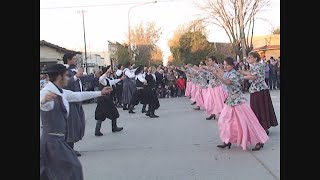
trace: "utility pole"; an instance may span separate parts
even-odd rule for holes
[[[83,25],[83,29],[84,43],[85,54],[84,63],[83,61],[85,68],[85,70],[86,74],[88,70],[87,67],[87,55],[86,40],[85,25],[84,17],[84,13],[88,12],[84,10],[80,10],[82,11],[78,11],[78,13],[81,13],[82,17]]]

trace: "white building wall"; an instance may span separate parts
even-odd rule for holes
[[[50,62],[57,61],[55,62],[59,61],[56,59],[62,59],[62,58],[64,54],[61,52],[56,51],[56,49],[46,46],[42,45],[40,45],[40,62]]]

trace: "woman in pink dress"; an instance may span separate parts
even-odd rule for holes
[[[191,64],[187,64],[187,65],[179,67],[177,67],[177,69],[185,73],[187,79],[185,91],[185,96],[189,98],[190,100],[191,96],[191,90],[193,85],[192,80],[192,73],[191,75],[192,69]]]
[[[198,78],[199,74],[198,70],[198,66],[194,65],[192,69],[191,70],[191,74],[192,78],[191,79],[192,84],[191,89],[191,98],[190,98],[192,102],[191,105],[197,104],[196,103],[196,93],[198,90]]]
[[[268,130],[271,126],[274,127],[278,125],[277,119],[274,110],[272,102],[270,95],[268,86],[265,81],[265,68],[264,64],[260,62],[261,59],[259,54],[255,52],[250,52],[248,57],[248,61],[251,66],[250,71],[238,71],[245,76],[243,77],[248,80],[251,84],[249,88],[250,96],[250,105],[253,111],[254,112],[263,128],[265,129],[267,134],[269,135],[269,130]]]
[[[178,69],[180,70],[184,72],[185,72],[187,79],[185,94],[186,97],[191,98],[191,85],[192,87],[191,76],[190,72],[191,70],[189,63],[187,66],[186,64],[186,69],[180,68]]]
[[[213,64],[217,62],[217,58],[215,56],[211,56],[206,60],[207,68],[205,68],[209,71],[208,76],[208,81],[209,85],[208,86],[206,95],[204,95],[205,105],[206,112],[209,117],[205,119],[210,120],[213,118],[215,119],[217,114],[220,114],[223,108],[224,104],[224,100],[225,100],[227,96],[225,91],[223,90],[221,81],[211,72],[213,69]]]
[[[240,146],[245,150],[249,144],[256,145],[252,150],[257,151],[261,149],[265,143],[269,138],[262,126],[260,124],[257,118],[244,97],[241,90],[241,84],[244,80],[242,76],[234,69],[234,61],[232,57],[227,57],[224,61],[224,68],[226,72],[219,68],[216,64],[214,65],[215,69],[213,72],[221,81],[224,85],[228,96],[225,101],[225,104],[222,110],[221,114],[219,118],[218,124],[220,132],[220,138],[224,144],[216,146],[220,148],[231,147],[231,143],[235,143]]]
[[[205,65],[205,62],[200,62],[199,66],[198,73],[199,74],[197,80],[198,80],[197,89],[195,96],[196,106],[194,109],[195,110],[200,110],[200,108],[205,108],[204,99],[204,95],[206,95],[208,85],[207,80],[207,76],[208,71],[204,69]]]

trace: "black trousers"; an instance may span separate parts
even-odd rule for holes
[[[131,99],[130,104],[131,105],[135,106],[139,104],[139,101],[140,103],[143,99],[143,97],[144,89],[137,89],[133,95]]]
[[[121,104],[122,100],[122,96],[123,86],[122,84],[118,84],[115,89],[115,91],[117,102]]]
[[[73,149],[74,149],[74,143],[72,142],[67,142],[68,145]]]
[[[274,75],[273,77],[269,77],[269,88],[271,89],[275,89],[277,85],[276,77]]]

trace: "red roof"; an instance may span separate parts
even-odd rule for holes
[[[253,51],[264,51],[276,49],[280,49],[280,45],[266,45],[258,48],[254,48]]]
[[[68,52],[72,52],[77,54],[81,54],[81,52],[74,51],[70,50],[67,49],[54,44],[48,42],[43,40],[41,40],[40,43],[40,45],[45,45],[53,48],[59,50],[57,51]]]

